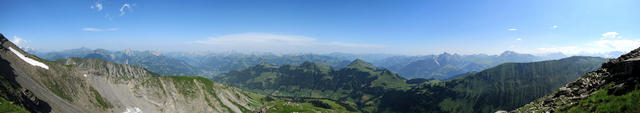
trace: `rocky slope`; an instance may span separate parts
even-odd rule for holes
[[[565,85],[547,96],[540,98],[512,112],[640,112],[640,87],[639,82],[640,78],[639,74],[640,66],[640,47],[616,59],[612,59],[605,63],[598,69],[588,73],[582,77],[572,82]]]
[[[55,61],[47,61],[25,52],[4,37],[0,35],[0,81],[0,97],[33,112],[54,112],[75,113],[98,112],[168,112],[172,113],[183,112],[248,112],[257,108],[259,104],[254,100],[250,98],[240,89],[212,82],[207,79],[200,77],[173,76],[169,77],[160,76],[143,68],[94,59],[85,59],[73,58]]]

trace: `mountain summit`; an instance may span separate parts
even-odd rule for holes
[[[355,60],[350,63],[350,64],[345,67],[348,68],[358,68],[370,70],[374,70],[376,69],[375,66],[370,63],[360,59],[355,59]]]

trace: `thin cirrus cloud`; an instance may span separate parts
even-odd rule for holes
[[[128,10],[130,13],[132,5],[131,4],[126,3],[122,5],[119,10],[120,12],[120,16],[124,16]],[[134,7],[136,5],[134,4],[133,4]]]
[[[106,29],[96,28],[86,27],[81,29],[84,31],[95,32],[113,31],[116,31],[120,29],[116,28],[104,28]]]
[[[214,37],[205,40],[193,41],[198,45],[205,48],[214,49],[221,51],[236,50],[250,52],[264,52],[287,53],[308,53],[306,52],[315,53],[342,52],[356,52],[371,51],[382,48],[385,46],[372,44],[363,44],[343,42],[323,42],[311,37],[292,35],[286,35],[263,33],[241,33],[239,34],[233,34]]]
[[[550,28],[555,29],[556,29],[560,26],[557,25],[554,25]]]
[[[510,31],[517,31],[519,29],[515,28],[510,28],[506,30]]]
[[[93,5],[89,8],[94,9],[95,9],[99,11],[102,11],[103,9],[103,4],[101,3],[95,3],[95,5]]]
[[[102,2],[107,2],[105,1],[100,2],[96,2],[96,3],[91,5],[90,8],[93,10],[97,10],[97,13],[103,13],[105,19],[111,21],[115,18],[109,13],[114,13],[111,11],[106,11],[113,8],[106,8],[109,7],[117,7],[113,9],[117,9],[119,13],[119,16],[124,16],[124,15],[133,11],[133,7],[137,5],[135,3],[131,4],[129,3],[125,3],[121,5],[114,6],[106,5],[103,3]],[[103,11],[104,9],[105,11]],[[116,15],[118,15],[117,13]]]

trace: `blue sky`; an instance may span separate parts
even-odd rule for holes
[[[542,54],[554,52],[569,54],[599,53],[611,51],[628,51],[640,46],[640,1],[634,0],[530,0],[493,0],[489,1],[463,0],[320,0],[242,0],[224,1],[204,0],[188,1],[100,0],[81,1],[69,0],[48,0],[44,1],[28,0],[0,0],[0,33],[22,46],[44,51],[52,51],[83,47],[119,50],[130,48],[140,50],[183,51],[228,51],[253,52],[298,53],[320,53],[337,52],[360,53],[385,53],[415,55],[440,53],[445,52],[465,54],[483,53],[498,54],[506,50],[510,50],[523,53]]]

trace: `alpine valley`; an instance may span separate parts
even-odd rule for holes
[[[557,113],[640,113],[640,0],[0,0],[0,113]]]
[[[436,112],[467,113],[486,113],[500,111],[525,112],[638,112],[640,107],[638,78],[635,73],[640,52],[639,48],[616,59],[608,59],[596,57],[576,56],[547,60],[553,58],[516,53],[508,51],[498,55],[461,55],[445,53],[439,55],[421,56],[400,56],[375,54],[363,55],[338,53],[328,54],[301,54],[297,55],[251,54],[232,53],[228,54],[210,53],[203,54],[171,53],[164,54],[154,51],[112,51],[101,49],[92,50],[84,48],[58,52],[42,53],[36,52],[39,56],[30,54],[0,35],[1,80],[0,89],[0,112],[56,112],[73,113],[96,112],[252,112],[373,112],[431,113]]]

